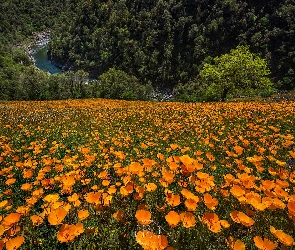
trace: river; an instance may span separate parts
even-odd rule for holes
[[[36,67],[50,74],[55,74],[62,73],[62,70],[58,67],[50,60],[49,59],[47,54],[49,38],[41,41],[40,41],[31,47],[32,51],[31,56],[33,57]]]

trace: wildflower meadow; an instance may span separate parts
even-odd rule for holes
[[[0,102],[0,249],[115,249],[177,250],[214,249],[295,249],[295,103],[286,101],[276,102],[249,102],[207,103],[147,102],[92,99],[82,100],[31,102]]]

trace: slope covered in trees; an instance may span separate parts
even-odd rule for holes
[[[145,0],[117,0],[97,1],[81,0],[71,4],[65,13],[56,21],[51,42],[51,57],[74,68],[82,68],[94,76],[98,76],[112,67],[120,69],[146,83],[150,81],[154,86],[167,87],[173,87],[179,82],[184,83],[188,82],[196,77],[204,63],[214,57],[226,53],[238,45],[249,45],[251,50],[267,60],[270,66],[273,78],[280,88],[290,89],[295,86],[294,70],[295,62],[295,33],[295,1],[291,0],[278,1],[194,0]]]
[[[202,92],[206,86],[200,86],[199,77],[204,65],[214,63],[213,59],[226,54],[239,45],[247,45],[252,53],[267,61],[271,73],[270,77],[278,89],[291,89],[295,88],[295,19],[295,0],[272,1],[230,0],[104,0],[97,1],[92,0],[4,0],[0,4],[0,99],[58,99],[114,96],[113,89],[120,89],[118,98],[134,99],[151,90],[151,85],[157,89],[176,88],[179,93],[186,93],[197,87],[197,91],[187,94],[195,96]],[[59,76],[49,76],[35,69],[27,56],[19,45],[34,33],[47,29],[51,30],[50,57],[73,71]],[[126,81],[117,88],[107,89],[106,85],[95,83],[91,85],[82,84],[79,78],[85,78],[87,74],[109,84],[111,79],[117,79],[121,74]],[[147,86],[136,92],[130,89],[139,87],[139,83]]]

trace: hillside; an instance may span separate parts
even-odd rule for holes
[[[172,0],[167,1],[159,0],[142,1],[138,0],[88,1],[84,0],[72,5],[70,9],[56,21],[51,42],[51,54],[52,58],[75,68],[81,68],[96,77],[111,68],[115,67],[137,77],[142,82],[146,83],[151,81],[154,86],[173,87],[179,82],[186,83],[196,77],[204,62],[208,62],[212,58],[228,52],[238,45],[249,45],[252,52],[256,53],[268,60],[274,81],[281,87],[285,89],[290,89],[294,87],[295,49],[294,41],[295,37],[295,2],[290,0],[278,1],[245,1],[204,0],[200,1]]]
[[[195,82],[205,63],[212,63],[214,58],[225,54],[239,45],[247,45],[252,53],[266,60],[271,72],[270,77],[276,88],[282,90],[292,90],[295,85],[294,71],[295,65],[294,51],[295,17],[295,4],[294,0],[274,1],[237,1],[205,0],[199,1],[171,0],[167,1],[159,0],[140,1],[136,0],[91,1],[87,0],[45,1],[40,0],[28,1],[13,0],[1,2],[0,45],[0,99],[13,100],[36,100],[101,97],[124,99],[148,99],[149,95],[143,98],[142,93],[150,93],[151,87],[157,90],[179,91],[185,85],[185,91],[190,92],[199,87]],[[24,50],[24,44],[28,44],[28,38],[35,32],[51,29],[51,40],[49,46],[49,56],[64,68],[73,70],[57,76],[49,76],[33,67]],[[107,79],[117,79],[119,74],[124,74],[126,81],[114,84],[120,85],[116,90],[119,96],[104,90],[109,86],[87,85],[83,81],[89,77],[94,80],[103,75]],[[113,72],[113,69],[120,70],[115,76],[107,77],[103,73]],[[141,93],[133,93],[135,88]],[[127,83],[128,87],[122,90]]]
[[[142,250],[182,250],[185,245],[187,250],[197,249],[240,249],[274,249],[294,249],[295,221],[295,159],[294,102],[263,103],[259,102],[237,103],[183,103],[137,102],[97,99],[36,102],[0,102],[0,247],[8,249],[41,249],[64,250],[77,249]]]

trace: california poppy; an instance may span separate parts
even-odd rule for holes
[[[149,211],[145,210],[137,210],[136,214],[135,215],[136,218],[141,225],[147,225],[151,223],[151,213]]]
[[[177,212],[173,211],[170,211],[165,217],[166,221],[168,222],[169,226],[174,227],[176,227],[180,220],[180,216]]]
[[[149,183],[144,185],[144,187],[148,192],[152,192],[156,190],[157,189],[157,185],[151,182]]]
[[[217,214],[215,213],[210,213],[206,212],[201,219],[202,222],[207,226],[209,230],[215,233],[217,233],[221,231],[221,225]]]
[[[204,196],[204,203],[209,209],[214,210],[215,210],[217,205],[218,205],[218,200],[217,198],[213,198],[209,193],[206,193]]]
[[[59,230],[57,236],[58,241],[68,243],[66,242],[70,242],[74,240],[74,238],[84,232],[84,229],[83,224],[79,222],[75,226],[74,224],[70,225],[66,224],[63,224]]]
[[[278,244],[275,242],[270,241],[269,239],[265,237],[263,240],[260,236],[256,236],[255,235],[254,240],[256,247],[257,247],[262,250],[272,250],[276,248],[277,248]]]
[[[166,200],[169,205],[173,207],[174,207],[178,206],[181,202],[180,200],[180,196],[176,194],[168,193],[166,196]]]
[[[234,211],[231,212],[230,215],[233,221],[244,225],[245,226],[252,226],[254,224],[254,220],[245,214],[245,213],[234,210]]]
[[[19,248],[23,243],[25,239],[23,236],[17,236],[11,239],[6,242],[6,249],[9,250],[15,250]]]
[[[48,222],[52,225],[56,225],[61,224],[61,223],[66,216],[67,215],[67,211],[62,207],[58,207],[58,208],[50,212],[48,216]]]
[[[196,201],[195,200],[190,198],[191,199],[186,199],[185,203],[184,203],[186,207],[188,210],[189,211],[195,211],[198,205]]]
[[[190,212],[183,212],[180,214],[180,218],[182,222],[184,227],[189,228],[194,227],[196,223],[194,215]]]
[[[231,250],[245,250],[246,248],[244,243],[240,240],[236,240],[232,237],[230,237],[232,236],[228,237],[227,244],[229,245],[230,249]]]
[[[123,222],[124,215],[124,211],[120,209],[118,211],[113,214],[113,217],[118,220],[118,221]]]
[[[287,246],[292,246],[294,241],[293,237],[292,237],[281,230],[277,230],[272,226],[270,226],[270,230],[272,234],[278,238],[280,242]]]
[[[5,227],[11,227],[11,226],[19,221],[21,217],[21,214],[17,213],[11,213],[5,217],[4,218],[2,224]]]
[[[87,210],[79,210],[78,214],[78,218],[81,220],[82,220],[86,219],[89,215],[89,211]]]
[[[43,219],[41,216],[36,215],[33,215],[30,217],[34,226],[39,226],[41,223],[42,225]]]

